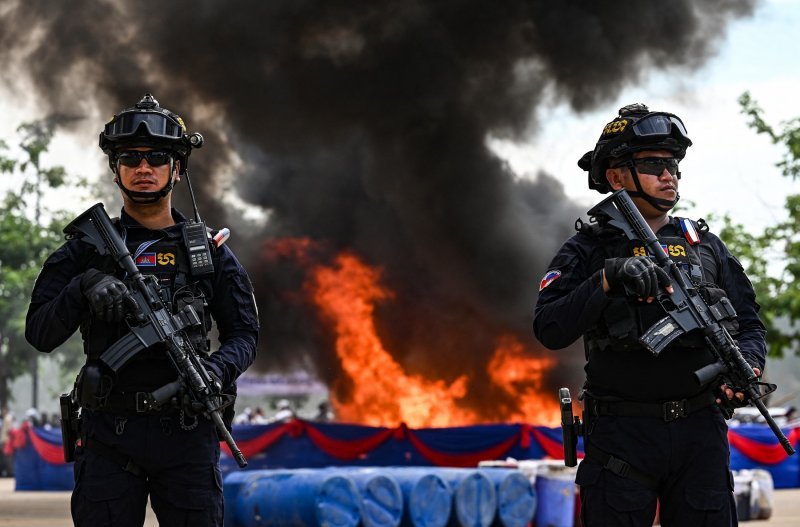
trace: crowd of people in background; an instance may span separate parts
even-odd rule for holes
[[[234,424],[268,424],[278,422],[286,422],[292,419],[304,416],[299,416],[291,401],[287,399],[279,399],[275,405],[276,412],[271,416],[267,417],[262,407],[258,406],[254,408],[248,406],[243,408],[243,410],[237,414],[234,420]],[[321,401],[317,407],[317,413],[310,420],[321,422],[327,422],[334,421],[335,417],[330,405],[327,401]]]
[[[38,427],[46,429],[58,428],[60,425],[59,417],[55,414],[48,414],[44,412],[40,412],[35,408],[31,408],[26,411],[22,422],[18,422],[13,412],[6,403],[0,410],[0,477],[14,477],[12,448],[10,442],[12,430],[18,429],[23,423],[27,423],[33,427]]]
[[[6,404],[0,411],[0,477],[9,477],[13,476],[13,465],[11,457],[5,453],[6,447],[9,440],[10,431],[16,427],[16,422],[13,414]]]

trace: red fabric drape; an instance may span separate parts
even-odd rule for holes
[[[535,440],[548,458],[563,459],[563,449],[560,441],[547,435],[536,427],[528,425],[521,425],[518,432],[510,437],[484,450],[464,453],[449,453],[427,446],[415,431],[402,424],[396,428],[380,429],[367,437],[355,439],[337,439],[328,436],[311,423],[300,420],[292,421],[270,429],[252,439],[236,441],[246,457],[251,457],[268,449],[285,435],[295,438],[305,433],[312,443],[323,452],[342,461],[351,461],[364,456],[389,440],[400,441],[408,440],[419,453],[433,464],[443,466],[475,466],[479,461],[500,458],[517,444],[527,449]],[[40,436],[28,423],[23,423],[21,427],[10,431],[4,450],[9,456],[30,443],[44,461],[54,464],[64,464],[62,445]],[[787,460],[787,456],[778,442],[763,442],[745,437],[733,429],[728,432],[730,446],[755,463],[765,465],[777,465]],[[800,428],[794,428],[788,434],[789,443],[796,445],[800,440]],[[223,441],[220,445],[229,457],[230,451]]]
[[[25,428],[26,433],[37,453],[44,461],[53,464],[65,464],[64,458],[63,447],[61,444],[53,444],[46,441],[37,434],[34,429],[30,427]]]
[[[733,430],[728,430],[728,436],[729,442],[731,447],[735,448],[750,459],[759,464],[770,465],[774,465],[785,461],[788,457],[783,448],[778,442],[772,442],[767,444],[754,440],[745,437]],[[800,437],[800,429],[794,427],[786,437],[792,445],[796,445]]]
[[[564,459],[564,450],[562,442],[554,440],[535,428],[531,428],[533,435],[548,457],[555,459]],[[584,457],[582,452],[578,452],[578,457]]]
[[[520,434],[515,434],[505,441],[487,449],[480,451],[461,454],[450,454],[432,449],[426,446],[417,436],[411,429],[407,430],[408,439],[421,455],[436,465],[442,466],[465,467],[476,467],[480,461],[500,458],[520,440]]]
[[[327,437],[316,428],[308,423],[304,423],[304,430],[314,444],[321,450],[331,456],[344,461],[348,461],[356,459],[368,453],[389,439],[395,433],[395,429],[388,429],[380,431],[373,435],[365,438],[354,440],[339,440]]]
[[[240,441],[235,442],[246,458],[252,456],[268,448],[285,434],[289,432],[292,426],[288,423],[275,428],[250,440]],[[219,443],[224,452],[230,457],[233,457],[230,449],[224,441]]]

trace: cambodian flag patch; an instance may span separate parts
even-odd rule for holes
[[[557,270],[550,270],[545,274],[540,283],[539,291],[541,291],[549,285],[556,280],[562,275],[561,271]]]
[[[156,267],[156,252],[150,253],[142,253],[141,255],[137,256],[135,262],[137,266],[142,267]]]

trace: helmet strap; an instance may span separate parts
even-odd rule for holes
[[[656,198],[644,192],[640,182],[638,172],[635,167],[628,168],[631,172],[633,180],[637,190],[627,193],[632,197],[639,197],[643,199],[653,207],[662,212],[668,212],[675,207],[680,198],[679,192],[676,196],[674,200],[667,200],[659,198]]]

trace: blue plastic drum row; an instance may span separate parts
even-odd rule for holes
[[[269,526],[274,527],[302,526],[341,527],[394,527],[403,526],[426,527],[525,527],[530,524],[536,510],[536,492],[527,477],[512,469],[491,468],[483,469],[445,469],[433,467],[337,467],[324,469],[258,470],[231,473],[224,480],[225,508],[225,525],[231,527]]]

